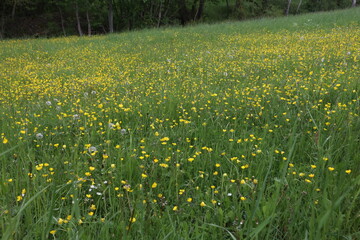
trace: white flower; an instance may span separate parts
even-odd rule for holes
[[[43,134],[41,133],[37,133],[36,135],[36,139],[40,140],[41,139],[43,138]]]
[[[91,94],[95,95],[96,94],[98,93],[94,90],[90,92],[92,93]]]
[[[52,104],[52,102],[50,101],[46,101],[46,105],[51,106]]]
[[[108,123],[108,127],[111,129],[113,129],[115,126],[116,125],[112,123]]]
[[[122,135],[123,135],[127,133],[127,130],[125,129],[121,129],[120,132]]]
[[[76,120],[80,119],[80,116],[78,114],[74,114],[73,117],[74,120]]]
[[[91,148],[90,146],[88,150],[90,154],[96,152],[97,152],[97,148],[93,146],[91,146]]]

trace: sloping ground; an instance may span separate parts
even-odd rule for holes
[[[355,239],[359,237],[359,134],[360,129],[359,110],[360,102],[359,85],[360,34],[358,9],[276,19],[146,31],[95,37],[0,41],[0,134],[0,170],[0,232],[4,238],[27,239],[54,238],[63,239],[101,239],[119,238],[142,239],[199,239],[203,238],[262,239]]]

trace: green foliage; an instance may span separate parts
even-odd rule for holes
[[[4,0],[0,6],[1,18],[0,37],[5,38],[30,36],[35,37],[63,36],[80,34],[79,29],[86,35],[97,34],[104,34],[110,32],[111,21],[115,31],[121,31],[182,25],[204,22],[210,23],[228,20],[240,20],[264,17],[276,17],[284,14],[287,3],[281,0],[164,0],[72,0],[52,1],[38,0],[34,1],[22,0]],[[329,0],[325,1],[311,0],[292,0],[289,9],[289,14],[297,14],[318,11],[324,11],[347,8],[351,5],[350,0]]]
[[[359,235],[360,158],[359,141],[359,65],[360,9],[351,10],[218,24],[139,31],[102,36],[0,41],[0,184],[0,238],[6,239],[271,239],[357,239]]]

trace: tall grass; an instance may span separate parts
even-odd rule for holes
[[[147,31],[82,38],[77,37],[33,40],[10,40],[1,42],[0,79],[0,136],[0,234],[3,239],[214,239],[356,239],[360,237],[359,227],[360,161],[359,79],[360,37],[358,8],[350,10],[275,19]]]

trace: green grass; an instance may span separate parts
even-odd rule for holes
[[[360,161],[359,137],[360,125],[359,67],[360,51],[360,9],[340,11],[280,18],[135,32],[82,38],[77,37],[29,40],[8,40],[0,42],[0,172],[0,236],[4,239],[292,239],[360,239],[359,209]]]

